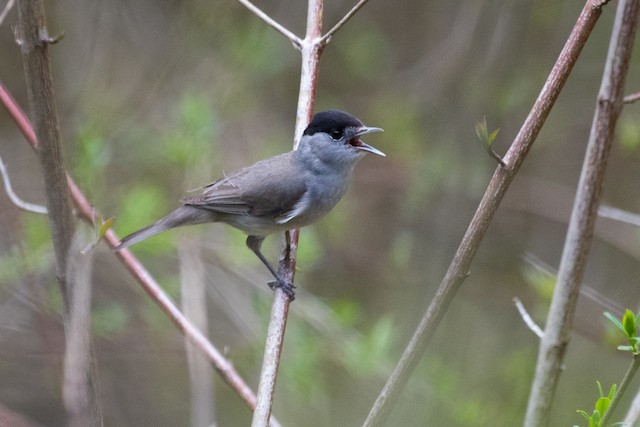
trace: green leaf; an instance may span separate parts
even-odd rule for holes
[[[486,117],[484,117],[482,122],[477,122],[475,126],[475,130],[478,137],[481,141],[482,143],[486,145],[489,140],[486,121]]]
[[[590,421],[591,420],[591,416],[586,412],[582,410],[577,410],[577,414],[578,413],[583,416],[586,420]]]
[[[603,315],[608,319],[617,327],[623,332],[625,332],[625,329],[621,322],[614,316],[610,313],[608,312],[604,312]]]
[[[478,137],[481,141],[485,149],[492,158],[499,162],[502,167],[506,167],[506,165],[500,156],[492,149],[492,145],[500,129],[496,129],[489,134],[486,121],[486,117],[483,117],[483,119],[481,122],[477,122],[475,126],[475,130]]]
[[[100,238],[104,237],[104,236],[107,231],[113,224],[115,220],[115,217],[111,217],[107,219],[107,220],[103,222],[100,228],[99,233]]]
[[[625,334],[630,338],[637,336],[637,328],[636,319],[634,314],[631,310],[627,309],[622,319],[622,326],[623,324]]]
[[[617,384],[613,383],[609,391],[608,398],[612,401],[616,393],[617,389]]]
[[[500,128],[497,128],[489,135],[488,140],[491,145],[497,136],[500,130]]]
[[[611,399],[608,397],[602,397],[597,400],[595,405],[596,411],[597,411],[601,414],[605,414],[611,403]]]

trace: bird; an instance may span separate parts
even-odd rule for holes
[[[344,195],[349,185],[355,165],[368,153],[385,157],[383,152],[363,142],[360,137],[375,132],[383,132],[381,128],[365,126],[360,120],[348,113],[338,110],[329,110],[316,113],[302,134],[297,149],[261,161],[231,173],[223,174],[223,177],[201,188],[201,193],[181,200],[182,205],[162,219],[123,238],[114,250],[119,251],[157,234],[179,226],[218,222],[225,223],[248,234],[246,243],[274,277],[276,282],[268,282],[271,289],[281,288],[292,302],[295,296],[293,284],[281,278],[261,252],[261,246],[267,235],[305,226],[315,222],[331,211]]]

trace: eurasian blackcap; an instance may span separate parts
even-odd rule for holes
[[[365,127],[360,120],[342,111],[330,110],[315,114],[301,137],[297,150],[266,159],[232,173],[226,174],[220,179],[204,187],[201,194],[183,199],[182,206],[157,222],[123,238],[116,250],[125,248],[166,230],[183,225],[217,222],[226,223],[247,233],[246,244],[258,257],[276,279],[270,286],[281,287],[292,300],[294,295],[293,285],[281,279],[259,250],[266,235],[312,224],[329,212],[343,196],[349,184],[355,165],[367,152],[384,156],[382,152],[364,143],[359,137],[369,133],[383,131],[379,128]]]

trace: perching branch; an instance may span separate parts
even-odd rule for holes
[[[123,250],[116,253],[116,255],[150,297],[171,320],[176,326],[180,332],[205,354],[224,381],[237,393],[250,409],[254,410],[256,399],[255,394],[234,368],[199,330],[192,325],[146,269],[129,250]],[[38,152],[38,142],[32,127],[27,117],[0,81],[0,100],[32,148]],[[94,210],[92,205],[70,176],[66,176],[67,181],[72,199],[79,217],[93,225]],[[115,248],[119,243],[121,239],[110,229],[105,233],[104,240],[111,248]],[[271,421],[271,426],[279,426],[278,422],[272,416]]]
[[[590,249],[610,150],[613,143],[613,133],[622,108],[623,92],[640,12],[640,0],[621,0],[618,5],[602,81],[597,100],[591,131],[558,272],[558,278],[539,351],[535,375],[530,396],[524,426],[529,427],[545,426],[549,423],[550,411],[568,346],[573,319]]]
[[[528,116],[504,158],[507,168],[501,167],[497,168],[442,282],[397,365],[374,404],[364,425],[369,427],[381,425],[396,401],[444,315],[451,304],[457,291],[469,273],[469,267],[488,227],[504,195],[534,142],[565,83],[577,59],[602,11],[603,2],[587,1],[573,29]]]
[[[301,76],[294,137],[294,149],[296,149],[304,129],[308,124],[312,116],[318,77],[320,58],[323,48],[319,43],[322,30],[323,0],[309,0],[308,5],[306,34],[300,45],[301,59]],[[277,288],[274,296],[268,330],[258,391],[258,400],[252,422],[252,427],[265,427],[272,409],[279,364],[286,325],[290,300],[281,289]],[[278,275],[293,285],[295,270],[299,230],[295,229],[285,233],[282,243],[282,252],[279,264]]]

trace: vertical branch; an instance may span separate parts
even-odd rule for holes
[[[56,261],[56,269],[59,281],[62,287],[65,305],[68,305],[65,275],[69,249],[74,231],[73,213],[67,186],[61,145],[61,141],[48,54],[49,45],[43,3],[39,0],[21,0],[18,5],[19,19],[19,43],[22,51],[32,123],[39,143],[38,151],[44,179],[49,218]]]
[[[271,412],[288,313],[290,300],[281,289],[275,289],[263,360],[263,365],[257,395],[257,402],[251,427],[259,427],[266,426]],[[309,0],[308,5],[306,36],[301,43],[301,75],[294,141],[294,149],[296,149],[300,138],[312,115],[314,105],[322,46],[320,42],[322,31],[323,0]],[[286,233],[283,241],[281,259],[279,265],[279,275],[287,281],[293,283],[296,261],[299,230],[296,229]]]
[[[500,166],[495,172],[448,269],[435,295],[395,368],[376,400],[364,424],[368,427],[382,425],[408,380],[444,315],[451,304],[457,291],[469,273],[469,267],[489,225],[503,197],[533,144],[565,83],[602,11],[602,6],[607,2],[589,0],[585,5],[574,27],[529,114],[504,158],[507,167]]]
[[[167,316],[181,333],[193,343],[210,361],[217,372],[229,387],[234,390],[247,406],[253,410],[256,402],[255,394],[229,361],[223,357],[222,353],[188,320],[154,278],[129,250],[118,251],[116,256],[139,284],[151,299]],[[0,81],[0,102],[7,110],[13,121],[18,127],[31,147],[38,153],[38,142],[30,121]],[[79,217],[89,223],[93,224],[93,206],[71,177],[67,174],[67,181],[72,199]],[[120,239],[113,230],[109,228],[104,237],[104,242],[114,249],[120,243]],[[271,426],[279,426],[278,422],[272,416],[271,421]]]
[[[43,4],[41,0],[20,0],[18,4],[19,31],[18,39],[23,57],[25,76],[31,113],[36,136],[39,142],[39,157],[44,179],[46,198],[58,279],[61,289],[64,304],[63,313],[66,332],[70,330],[69,318],[71,297],[74,287],[66,275],[69,253],[75,228],[71,201],[63,159],[60,134],[48,53],[48,47],[52,40],[48,35]],[[97,379],[95,373],[95,361],[92,357],[90,338],[86,337],[82,340],[86,345],[84,356],[89,359],[80,364],[83,371],[74,376],[81,379],[81,383],[76,385],[79,389],[76,394],[85,396],[86,400],[81,408],[66,408],[73,411],[72,418],[86,420],[85,425],[102,425],[101,412],[97,395]],[[66,358],[73,356],[67,353]],[[77,410],[83,412],[78,415]],[[89,333],[87,328],[84,333]]]
[[[205,270],[202,259],[199,241],[188,245],[180,241],[179,247],[181,292],[182,309],[184,314],[206,337],[208,328]],[[190,381],[191,421],[190,425],[194,427],[202,427],[215,425],[215,404],[213,383],[208,359],[186,336],[185,343],[188,369]]]
[[[63,396],[64,404],[69,416],[68,423],[69,427],[82,427],[96,425],[92,418],[91,407],[98,404],[90,401],[96,397],[98,393],[87,393],[85,384],[88,380],[84,377],[89,373],[95,376],[95,364],[91,362],[94,356],[91,352],[93,347],[91,337],[91,308],[93,252],[89,251],[86,255],[80,253],[90,238],[86,228],[81,227],[77,229],[73,239],[67,267],[67,280],[74,285],[69,288],[69,310],[65,329],[66,333],[66,346],[64,362],[63,385]]]
[[[598,96],[589,140],[571,216],[559,269],[557,282],[547,320],[545,332],[540,346],[535,376],[531,391],[524,425],[531,427],[548,425],[551,407],[568,345],[575,310],[591,244],[608,159],[613,140],[613,132],[622,107],[624,85],[631,55],[640,9],[640,0],[621,0],[618,5],[602,81]]]

